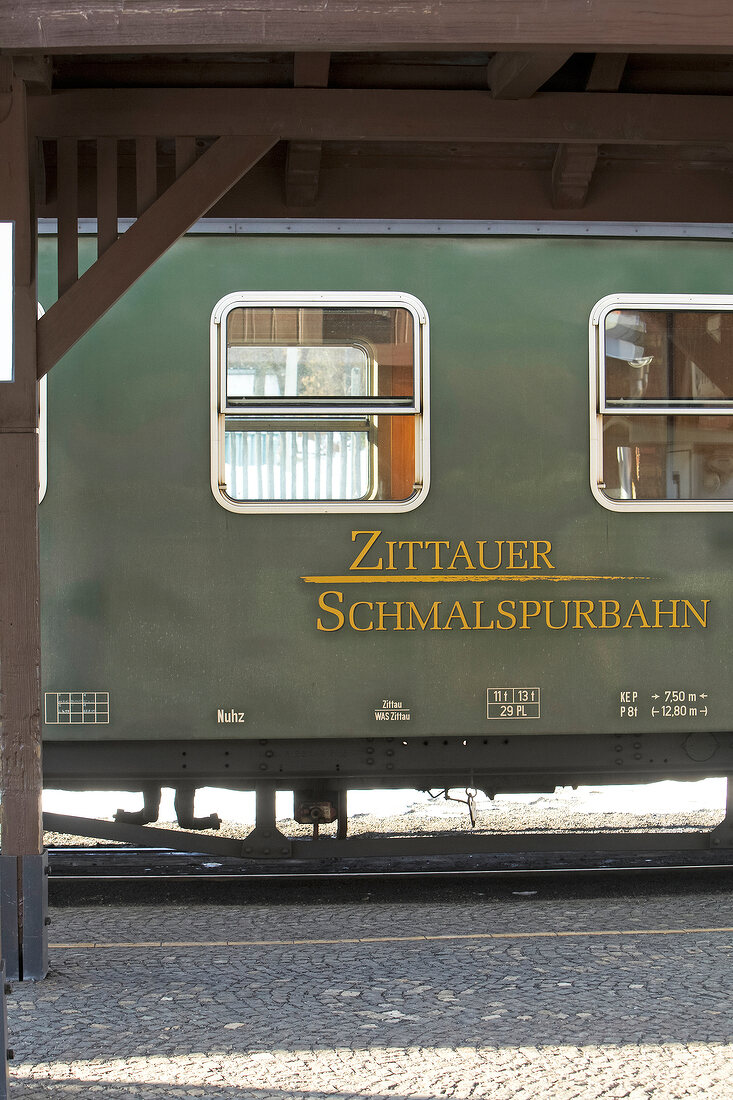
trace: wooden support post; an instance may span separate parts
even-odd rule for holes
[[[38,543],[38,405],[36,375],[36,340],[37,302],[35,260],[35,231],[30,164],[36,163],[28,145],[24,83],[16,77],[12,84],[10,110],[0,125],[0,218],[14,223],[14,380],[0,384],[0,786],[1,790],[0,819],[1,836],[0,891],[3,948],[9,978],[38,978],[46,975],[45,882],[43,865],[40,664],[40,589]]]

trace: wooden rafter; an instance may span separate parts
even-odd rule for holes
[[[231,137],[219,139],[200,157],[142,214],[128,231],[106,250],[85,274],[75,282],[38,322],[37,337],[38,378],[42,377],[66,352],[177,239],[248,171],[276,143],[272,137]]]
[[[569,51],[547,51],[541,52],[496,53],[491,60],[488,69],[488,81],[493,97],[500,99],[523,99],[533,95],[561,68],[572,55]]]
[[[246,126],[284,140],[487,142],[578,142],[643,145],[727,143],[733,130],[733,96],[667,95],[590,92],[576,93],[542,93],[524,101],[495,100],[486,92],[360,90],[275,88],[271,89],[133,89],[60,92],[29,101],[32,133],[43,138],[166,134],[174,118],[179,133],[241,135]]]
[[[46,56],[34,56],[20,56],[13,58],[13,68],[16,75],[25,82],[26,87],[47,92],[51,90],[53,77],[52,64],[50,58]]]
[[[294,57],[294,78],[293,83],[295,87],[326,87],[328,83],[331,60],[331,54],[327,52],[314,52],[312,53],[297,53]]]
[[[593,62],[592,68],[586,83],[586,92],[615,92],[620,86],[628,60],[628,53],[618,53],[616,54],[597,54]]]
[[[350,50],[487,48],[502,50],[563,47],[582,52],[674,49],[679,51],[720,53],[733,45],[733,10],[728,0],[650,0],[642,5],[636,0],[604,0],[603,4],[563,0],[541,3],[534,0],[453,0],[427,5],[421,0],[371,0],[369,4],[351,0],[282,0],[276,4],[263,0],[234,5],[223,0],[181,0],[173,5],[141,1],[131,5],[114,0],[92,0],[84,5],[66,0],[0,0],[4,50],[108,52],[139,50],[159,53],[172,50],[231,51],[233,42],[242,50]]]

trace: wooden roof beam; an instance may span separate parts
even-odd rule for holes
[[[552,208],[577,209],[582,208],[586,201],[590,184],[598,161],[599,146],[595,144],[563,143],[558,148],[552,168]]]
[[[315,52],[311,53],[296,53],[294,57],[294,76],[293,83],[295,87],[326,87],[328,84],[331,60],[331,52]]]
[[[285,180],[285,201],[288,206],[309,207],[314,205],[318,195],[322,150],[322,142],[295,142],[288,142],[286,159]],[[294,58],[294,87],[326,87],[328,83],[331,53],[320,53],[296,54]]]
[[[579,209],[584,206],[597,164],[600,148],[598,144],[562,143],[558,148],[552,170],[552,206],[556,209]],[[586,85],[586,92],[614,92],[620,85],[627,60],[627,54],[598,54],[594,60]]]
[[[533,95],[572,57],[572,52],[564,51],[559,52],[549,51],[536,53],[497,53],[490,61],[488,67],[488,81],[493,97],[503,99],[524,99]]]
[[[496,100],[487,92],[361,90],[341,89],[153,89],[65,91],[28,99],[32,133],[40,138],[154,136],[173,132],[179,135],[241,135],[245,126],[278,139],[294,141],[352,141],[523,142],[645,145],[729,143],[733,134],[733,97],[723,96],[587,92],[575,93],[541,93],[525,101]]]
[[[606,54],[598,53],[594,59],[590,74],[586,82],[586,92],[616,92],[620,86],[628,60],[628,53]]]
[[[90,0],[83,4],[70,0],[0,0],[3,50],[54,53],[213,51],[254,51],[465,50],[569,49],[575,52],[696,52],[723,53],[733,49],[733,6],[726,0],[646,0],[606,0],[602,3],[580,3],[576,0],[510,0],[447,0],[427,5],[421,0],[282,0],[253,0],[235,5],[227,0],[180,0],[172,5],[141,0],[133,5],[115,0]]]
[[[34,55],[21,55],[13,58],[13,67],[16,75],[35,91],[50,92],[53,80],[53,72],[51,60],[48,56]]]
[[[37,333],[38,378],[42,377],[167,249],[253,166],[276,142],[272,137],[221,137],[188,168],[86,272],[63,295],[38,322]]]
[[[285,204],[289,207],[301,207],[305,208],[314,206],[318,196],[322,155],[322,142],[302,142],[294,141],[287,144],[285,175]]]

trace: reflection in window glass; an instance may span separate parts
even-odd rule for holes
[[[254,398],[311,398],[318,397],[341,398],[365,398],[371,393],[369,357],[365,349],[345,346],[293,347],[229,346],[227,350],[227,402],[230,406]]]
[[[366,499],[372,494],[373,484],[369,425],[363,421],[351,424],[345,423],[337,428],[326,423],[306,427],[283,424],[276,427],[253,427],[238,425],[225,433],[225,472],[227,493],[234,500],[313,501]]]
[[[733,311],[648,310],[618,309],[607,314],[605,322],[605,389],[607,404],[663,403],[668,404],[711,404],[733,401]]]
[[[733,416],[653,416],[609,416],[603,421],[604,495],[616,501],[649,500],[733,500]]]
[[[284,418],[262,421],[228,418],[226,424],[224,466],[225,491],[231,499],[241,501],[408,501],[415,493],[415,423],[411,417],[380,415],[364,417],[314,418],[308,421]]]
[[[247,401],[320,399],[348,401],[373,399],[390,399],[404,405],[414,401],[414,321],[409,310],[399,307],[331,307],[241,306],[231,310],[227,317],[226,370],[227,405],[231,408],[246,405]]]

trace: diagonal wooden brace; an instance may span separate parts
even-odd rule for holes
[[[221,137],[184,172],[91,267],[80,279],[73,284],[39,321],[37,332],[37,366],[39,380],[174,242],[274,146],[278,137],[245,136],[241,137]]]

